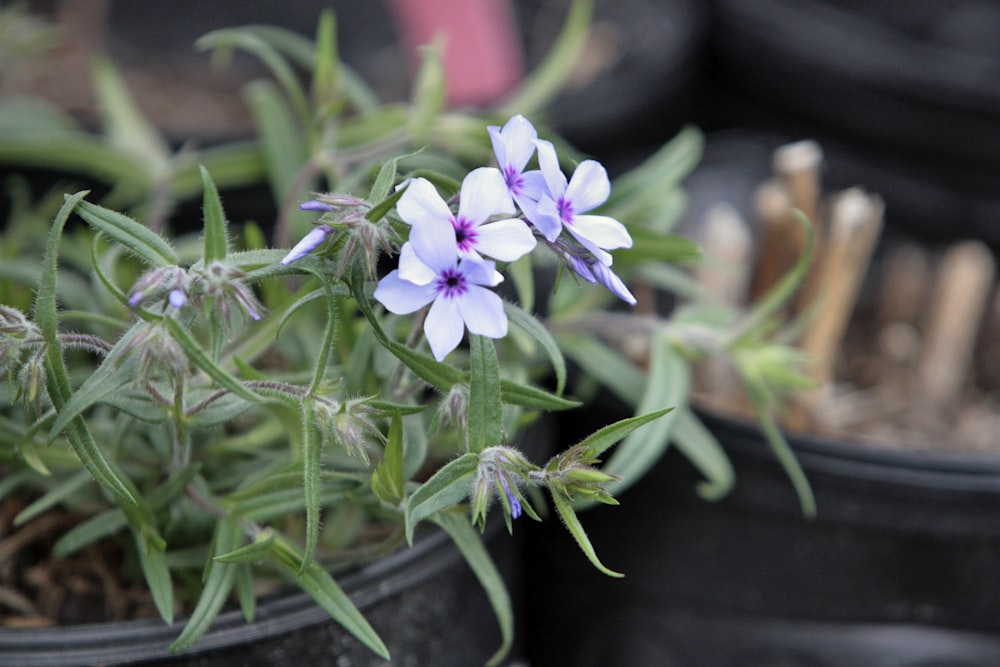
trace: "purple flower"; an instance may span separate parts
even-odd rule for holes
[[[304,211],[332,212],[337,209],[330,204],[317,200],[311,200],[300,204],[300,209]]]
[[[536,140],[539,163],[548,189],[529,216],[548,241],[554,241],[564,228],[582,245],[607,266],[611,264],[611,257],[605,250],[632,246],[632,240],[624,224],[610,217],[584,214],[605,202],[610,194],[610,182],[603,166],[594,160],[585,160],[579,164],[568,182],[560,169],[554,147],[550,141]]]
[[[613,272],[610,267],[600,262],[593,262],[589,268],[594,278],[616,296],[630,305],[636,305],[637,300],[618,275]]]
[[[313,229],[296,244],[280,262],[280,264],[286,266],[304,257],[318,248],[325,242],[330,234],[334,231],[332,227],[325,225],[320,225]],[[320,209],[309,209],[312,210],[322,210]]]
[[[468,174],[462,184],[457,215],[453,215],[448,206],[431,183],[423,178],[413,179],[397,204],[397,211],[402,219],[416,229],[430,221],[444,221],[454,228],[455,243],[460,257],[478,259],[484,256],[507,262],[513,261],[530,252],[536,245],[535,237],[524,220],[514,218],[490,221],[494,215],[512,213],[509,196],[499,171],[491,168],[478,168]]]
[[[510,506],[511,518],[516,520],[522,513],[522,506],[517,496],[512,492],[508,481],[505,475],[501,472],[498,476],[502,485]]]
[[[171,306],[178,309],[184,306],[187,301],[187,297],[184,291],[180,289],[173,289],[168,295],[168,301]]]
[[[501,128],[491,125],[488,130],[496,158],[500,168],[508,195],[522,210],[526,207],[523,202],[537,202],[544,191],[545,181],[539,170],[525,171],[525,167],[535,152],[536,130],[528,120],[520,115],[515,115]]]
[[[493,262],[469,257],[460,258],[454,226],[437,216],[429,216],[412,229],[409,242],[402,249],[398,268],[384,277],[375,288],[374,297],[392,313],[409,314],[428,304],[432,304],[424,323],[424,331],[436,360],[442,360],[460,343],[466,327],[472,333],[498,339],[506,335],[508,322],[500,297],[486,287],[495,287],[502,279]]]

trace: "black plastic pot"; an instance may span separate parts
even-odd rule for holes
[[[1000,457],[947,455],[938,453],[876,449],[852,443],[797,437],[791,442],[816,494],[818,513],[813,521],[803,517],[789,481],[756,428],[721,416],[703,415],[723,444],[737,471],[736,488],[726,499],[712,504],[694,495],[698,475],[681,455],[670,451],[645,479],[622,495],[620,508],[599,508],[582,519],[604,563],[625,573],[625,580],[612,580],[581,566],[569,556],[575,546],[553,534],[533,541],[529,585],[548,591],[528,612],[532,664],[606,665],[617,664],[747,666],[987,667],[1000,663]]]
[[[137,664],[238,666],[257,665],[382,665],[386,664],[339,626],[304,593],[298,592],[267,600],[259,606],[254,623],[246,624],[239,610],[225,612],[191,650],[169,655],[165,649],[183,629],[182,621],[169,626],[155,620],[55,628],[23,629],[0,628],[0,664],[10,667]],[[339,582],[386,642],[395,664],[465,667],[485,663],[500,645],[499,627],[481,586],[447,535],[438,530],[419,540],[412,549],[405,549],[341,577]],[[515,542],[502,530],[491,532],[491,553],[508,582],[516,581],[519,566]],[[511,659],[521,654],[516,646]]]

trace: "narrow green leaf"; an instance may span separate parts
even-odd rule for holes
[[[816,513],[816,501],[811,486],[792,449],[777,423],[773,415],[763,402],[750,391],[751,402],[766,440],[788,476],[799,499],[801,510],[804,516],[808,518],[814,518]]]
[[[172,623],[174,610],[173,599],[173,587],[162,543],[151,539],[144,531],[133,529],[138,553],[145,580],[161,618],[168,624]]]
[[[611,577],[622,578],[623,574],[607,568],[599,559],[594,548],[580,522],[571,503],[563,496],[559,492],[551,494],[557,510],[561,517],[564,524],[590,562],[601,572]]]
[[[124,81],[108,57],[98,57],[93,62],[92,71],[94,86],[109,143],[123,152],[139,158],[146,173],[152,176],[162,176],[167,169],[170,161],[170,148],[155,126],[141,112],[130,95]]]
[[[480,536],[464,514],[452,512],[440,512],[431,519],[447,532],[476,576],[488,598],[500,627],[502,641],[500,647],[486,664],[490,666],[499,665],[509,653],[514,637],[514,614],[510,597],[505,582],[484,545]]]
[[[301,567],[302,558],[295,546],[278,534],[272,544],[271,552],[279,566],[297,579],[301,587],[323,608],[330,614],[333,619],[385,661],[390,659],[389,651],[382,640],[347,595],[327,572],[314,563],[305,568],[301,576],[297,574]]]
[[[549,356],[556,376],[556,394],[560,395],[564,392],[567,373],[565,360],[562,352],[556,340],[548,330],[537,318],[518,306],[505,301],[504,305],[505,311],[510,321],[525,331],[541,344]]]
[[[236,566],[236,580],[235,584],[237,593],[238,602],[245,621],[248,623],[252,623],[255,617],[256,605],[256,597],[252,565],[245,563],[238,563]]]
[[[254,403],[263,403],[264,399],[245,386],[236,378],[214,362],[185,328],[178,321],[171,317],[165,317],[164,321],[171,335],[192,362],[218,383],[238,396]]]
[[[582,404],[578,401],[564,398],[539,388],[522,384],[506,379],[501,379],[501,387],[503,402],[514,405],[542,410],[564,410],[574,408]]]
[[[204,245],[203,260],[206,265],[214,261],[225,259],[228,249],[227,224],[218,191],[209,172],[204,166],[200,166],[204,191],[203,202],[204,232]]]
[[[64,203],[58,212],[50,228],[40,275],[34,309],[34,321],[38,325],[45,340],[51,344],[55,344],[58,324],[57,288],[59,248],[61,243],[63,230],[70,215],[88,193],[88,191],[82,191],[66,198]]]
[[[581,441],[581,445],[589,447],[593,457],[599,457],[602,453],[640,427],[671,412],[674,408],[668,407],[653,412],[617,421],[602,428]]]
[[[519,113],[529,115],[543,109],[563,88],[580,61],[580,56],[586,46],[593,9],[593,0],[574,0],[562,29],[553,46],[542,61],[525,80],[514,94],[498,111],[504,117]]]
[[[393,415],[389,429],[387,441],[382,460],[373,472],[372,485],[373,490],[380,499],[393,506],[397,505],[403,500],[404,482],[403,455],[403,422],[402,417],[398,412]]]
[[[210,552],[212,557],[207,564],[202,590],[196,605],[180,635],[167,649],[171,652],[183,650],[193,645],[208,629],[221,610],[231,592],[239,564],[221,562],[213,557],[232,552],[237,548],[242,537],[242,532],[238,520],[232,516],[226,516],[217,522]]]
[[[488,447],[500,445],[503,435],[503,409],[501,397],[499,362],[493,340],[482,336],[471,334],[469,338],[470,342],[470,385],[468,411],[469,451],[479,453]]]
[[[678,417],[673,437],[673,442],[686,458],[696,466],[706,479],[697,485],[698,493],[707,500],[717,500],[729,493],[735,483],[735,473],[729,459],[718,440],[700,420],[689,407],[685,407]]]
[[[634,431],[617,448],[604,467],[605,472],[622,476],[622,481],[609,483],[606,488],[611,495],[618,495],[638,480],[661,456],[669,444],[677,418],[682,411],[676,410]],[[657,332],[653,338],[648,380],[636,410],[638,414],[652,413],[665,407],[681,407],[686,405],[690,387],[690,370],[686,361],[673,347],[662,332]]]
[[[446,83],[442,55],[444,48],[443,35],[435,38],[421,49],[421,65],[415,77],[408,129],[414,143],[419,145],[425,143],[431,128],[438,115],[444,109],[446,97]]]
[[[640,369],[616,350],[595,338],[589,336],[560,334],[558,338],[562,349],[582,370],[587,376],[593,378],[606,387],[627,404],[634,405],[639,402],[642,390],[646,382]]]
[[[92,481],[91,477],[87,471],[83,470],[69,477],[49,490],[18,513],[15,517],[13,522],[15,526],[20,526],[48,510]]]
[[[263,560],[272,555],[275,537],[275,533],[269,529],[265,529],[256,535],[251,543],[225,551],[213,556],[212,560],[219,563],[228,564],[255,562]]]
[[[331,112],[339,102],[341,86],[337,39],[337,28],[335,15],[331,9],[325,9],[321,12],[317,27],[312,86],[313,109],[317,109],[322,117]]]
[[[323,439],[316,426],[315,406],[312,397],[301,402],[301,421],[303,430],[302,441],[303,484],[306,515],[306,537],[305,550],[299,574],[301,575],[307,565],[312,564],[318,543],[320,528],[321,496],[321,458]]]
[[[412,545],[415,526],[422,520],[443,509],[459,503],[468,498],[471,486],[479,467],[479,454],[470,452],[451,461],[441,468],[411,495],[406,506],[405,517],[406,536],[408,543]]]
[[[118,212],[81,200],[76,207],[77,214],[93,227],[127,248],[153,267],[174,266],[178,264],[178,257],[168,242],[162,237],[140,223]]]

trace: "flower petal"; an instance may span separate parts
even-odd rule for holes
[[[586,212],[604,203],[610,194],[610,183],[605,167],[595,160],[585,160],[578,165],[573,174],[566,190],[566,196],[573,204],[573,208],[576,213]]]
[[[632,246],[632,239],[626,227],[616,219],[607,216],[589,215],[575,215],[570,229],[577,238],[584,237],[603,249],[628,248]]]
[[[548,195],[543,195],[537,203],[527,203],[523,208],[526,217],[543,235],[549,242],[554,242],[562,230],[562,224],[557,205]]]
[[[506,335],[508,327],[508,320],[503,308],[502,300],[496,293],[474,284],[457,303],[462,319],[471,333],[486,336],[492,338],[501,338]]]
[[[414,312],[433,300],[436,293],[434,284],[418,285],[402,279],[398,270],[394,270],[380,280],[373,294],[374,298],[381,303],[391,312],[397,314],[408,314]]]
[[[465,277],[468,283],[478,285],[483,285],[494,287],[500,284],[504,280],[502,275],[496,270],[494,261],[485,260],[478,258],[464,258],[458,268]]]
[[[553,144],[545,140],[535,140],[536,144],[540,169],[547,187],[548,194],[554,201],[565,194],[567,186],[567,181],[559,166],[558,159]]]
[[[597,280],[616,296],[632,306],[637,305],[637,300],[617,274],[616,274],[607,266],[599,262],[591,267],[593,274]]]
[[[504,126],[501,132],[505,146],[505,154],[504,159],[500,161],[500,152],[496,153],[502,167],[511,166],[521,173],[535,151],[534,141],[537,137],[537,132],[532,124],[523,116],[519,114],[510,118]]]
[[[474,225],[479,225],[492,216],[503,213],[509,214],[514,212],[510,206],[511,198],[507,190],[503,176],[498,169],[486,167],[482,167],[473,170],[464,178],[461,190],[459,204],[458,216],[470,222]]]
[[[426,285],[434,280],[438,275],[433,269],[429,267],[417,257],[410,242],[406,242],[401,248],[398,265],[399,273],[400,278],[418,285]]]
[[[454,266],[458,258],[458,251],[455,228],[450,221],[432,216],[426,216],[421,223],[413,226],[410,233],[409,242],[417,258],[433,270],[435,274],[439,274],[443,271]]]
[[[333,228],[326,225],[320,225],[309,232],[296,244],[280,262],[281,265],[288,265],[304,257],[316,249],[325,242],[328,236],[333,232]]]
[[[541,171],[537,170],[522,172],[521,177],[522,181],[520,194],[517,198],[519,205],[522,199],[526,198],[531,200],[537,202],[540,198],[547,191],[546,183]]]
[[[396,206],[397,212],[402,220],[412,225],[420,224],[425,218],[431,217],[450,221],[451,213],[447,205],[434,186],[427,180],[423,178],[416,178],[411,180],[406,190],[401,196]]]
[[[464,332],[464,325],[462,316],[458,306],[458,300],[453,298],[439,297],[434,302],[429,311],[424,324],[424,331],[434,356],[439,361],[443,360],[461,342]]]
[[[537,242],[529,227],[521,219],[508,219],[485,224],[478,228],[476,250],[485,255],[506,262],[512,262],[533,250]]]

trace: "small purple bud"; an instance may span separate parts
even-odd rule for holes
[[[137,291],[129,298],[128,302],[129,306],[133,308],[137,307],[142,300],[144,296],[144,291]]]
[[[500,474],[500,480],[509,501],[511,512],[511,518],[516,519],[520,517],[522,513],[522,507],[520,502],[516,495],[512,493],[509,484],[505,475]]]
[[[570,253],[564,255],[565,260],[570,268],[583,279],[592,284],[596,282],[595,276],[588,263],[584,260]]]
[[[312,252],[325,242],[328,236],[333,232],[333,228],[326,225],[320,225],[312,230],[296,244],[280,262],[281,265],[286,266],[298,260]]]
[[[616,296],[632,306],[636,305],[637,301],[621,279],[607,266],[600,262],[595,262],[590,268],[598,282],[599,282]]]
[[[334,211],[335,207],[329,204],[327,204],[318,200],[310,200],[310,201],[300,204],[300,209],[304,211],[312,211],[327,212]]]
[[[168,298],[169,304],[173,307],[178,309],[184,306],[187,301],[187,297],[183,290],[175,289],[170,291]],[[130,306],[132,301],[130,300]]]

